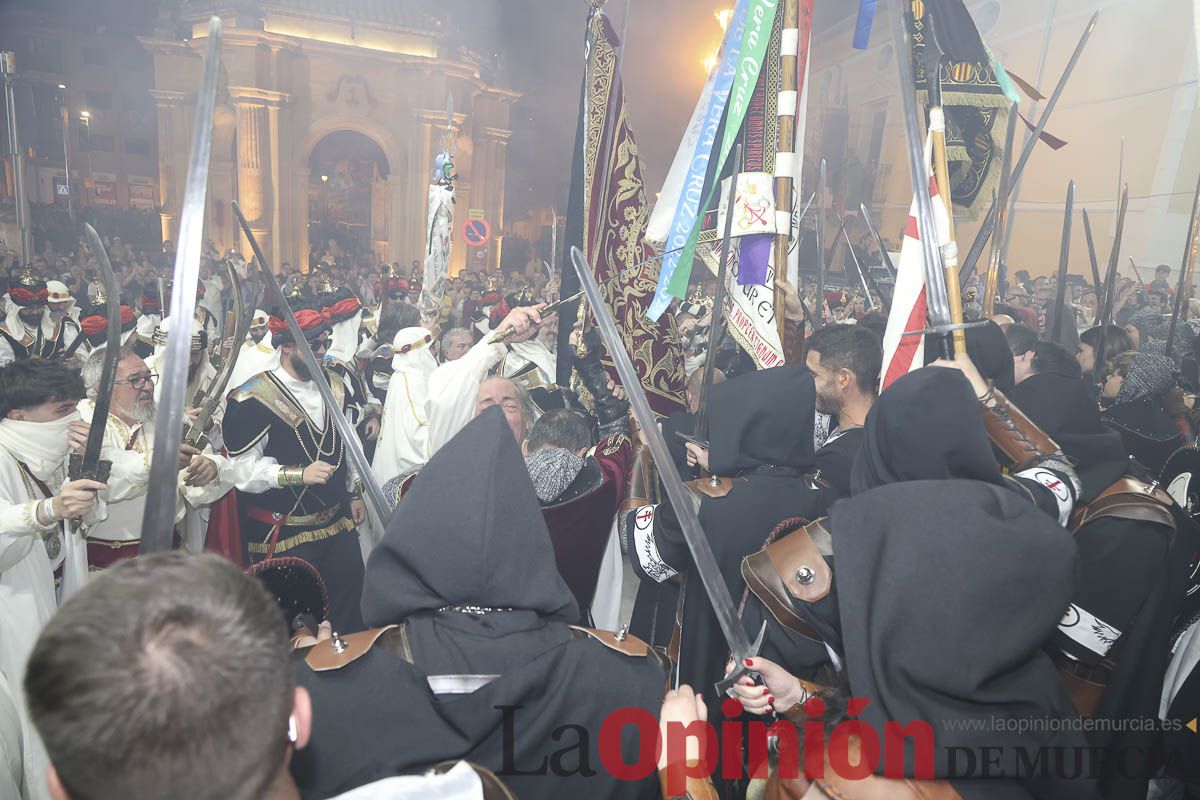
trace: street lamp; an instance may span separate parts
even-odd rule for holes
[[[89,179],[92,177],[93,172],[90,139],[90,125],[91,113],[86,108],[80,111],[79,118],[86,131],[86,135],[87,145],[84,149],[87,155],[87,175]],[[86,205],[91,205],[91,200],[89,197]],[[87,197],[86,190],[83,196]]]

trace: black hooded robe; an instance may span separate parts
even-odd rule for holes
[[[851,696],[871,701],[858,716],[879,732],[886,723],[924,720],[933,727],[935,776],[949,779],[966,800],[1005,798],[1093,798],[1093,780],[1031,779],[1021,773],[1020,757],[1037,758],[1038,748],[1057,747],[1085,757],[1082,733],[996,730],[991,720],[1074,719],[1075,713],[1047,655],[1040,650],[1072,596],[1076,553],[1072,538],[1009,483],[996,465],[971,387],[959,372],[929,367],[903,376],[884,392],[867,417],[862,450],[853,472],[854,497],[834,504],[824,525],[831,538],[831,592],[815,602],[793,604],[843,662]],[[754,598],[742,618],[748,629],[771,614]],[[993,780],[977,780],[986,756]],[[906,751],[906,765],[912,775],[912,751]],[[775,624],[768,637],[784,630]]]
[[[558,573],[549,536],[520,452],[500,409],[488,409],[435,455],[403,498],[367,565],[362,609],[369,626],[403,625],[383,635],[366,653],[341,669],[317,672],[304,663],[297,666],[298,681],[312,695],[314,724],[311,743],[293,757],[291,769],[304,798],[323,798],[392,775],[417,772],[445,760],[465,759],[494,771],[521,800],[654,797],[658,774],[652,769],[644,781],[614,779],[600,755],[603,720],[621,708],[656,720],[666,676],[654,658],[625,656],[568,627],[579,616],[575,600]],[[428,678],[446,676],[499,676],[469,694],[432,693]],[[632,765],[638,758],[638,728],[625,726],[610,749]]]
[[[1170,634],[1182,607],[1188,559],[1195,547],[1193,527],[1177,514],[1177,532],[1155,522],[1105,516],[1087,523],[1074,534],[1080,557],[1077,589],[1070,606],[1048,646],[1060,661],[1064,655],[1093,667],[1112,653],[1115,666],[1093,717],[1113,720],[1154,718],[1158,709],[1159,695],[1170,652]],[[1086,503],[1126,474],[1150,483],[1154,478],[1126,458],[1120,437],[1102,425],[1098,410],[1081,380],[1051,373],[1036,373],[1010,391],[1009,398],[1062,447],[1066,455],[1076,463],[1083,487],[1081,502]],[[1126,768],[1105,770],[1105,797],[1111,800],[1144,798],[1158,732],[1117,725],[1113,731],[1093,731],[1091,742],[1129,760]]]
[[[702,497],[698,517],[712,548],[733,602],[738,604],[746,588],[738,570],[743,557],[761,548],[780,520],[797,517],[812,519],[822,516],[835,495],[831,489],[815,489],[806,475],[814,467],[812,427],[815,390],[811,374],[801,365],[787,365],[735,377],[713,387],[710,397],[710,436],[709,467],[714,474],[733,478],[731,491],[723,497]],[[663,577],[673,573],[688,573],[692,558],[675,514],[667,502],[657,507],[650,523],[642,522],[643,508],[626,514],[625,527],[634,529],[627,552],[641,580],[630,631],[663,647],[670,641],[676,614],[677,585]],[[729,651],[699,577],[688,577],[682,614],[679,680],[706,694],[706,699],[717,702],[713,684],[723,676]]]

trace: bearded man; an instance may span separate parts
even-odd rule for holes
[[[286,321],[273,315],[269,321],[273,344],[279,350],[280,366],[255,376],[229,394],[224,427],[225,442],[235,471],[235,482],[240,493],[241,533],[249,564],[277,556],[297,557],[308,561],[320,572],[327,586],[331,621],[340,633],[362,629],[359,605],[363,576],[363,563],[356,526],[364,522],[366,509],[361,497],[361,479],[352,472],[342,439],[309,370],[298,351]],[[319,310],[301,307],[294,315],[318,360],[331,344],[328,318]],[[345,385],[336,373],[326,371],[326,378],[345,409],[349,401]]]
[[[101,456],[113,464],[104,498],[109,506],[107,519],[89,528],[87,539],[89,570],[105,569],[118,561],[137,555],[154,443],[156,376],[133,349],[122,349],[117,365]],[[191,552],[202,551],[208,522],[208,507],[232,488],[232,471],[225,458],[214,453],[208,443],[202,449],[183,443],[179,452],[178,494],[176,500],[176,531],[184,547]],[[102,351],[88,359],[83,368],[83,379],[90,396],[94,397],[100,382],[104,359]],[[90,423],[94,412],[93,400],[85,399],[80,404],[81,415]]]

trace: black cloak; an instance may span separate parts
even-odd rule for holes
[[[712,387],[710,398],[710,439],[709,464],[712,474],[732,478],[732,490],[723,497],[702,497],[698,517],[711,546],[734,603],[738,603],[746,587],[739,571],[742,558],[760,549],[779,521],[796,517],[815,519],[823,515],[836,494],[830,489],[813,489],[805,475],[814,468],[812,427],[814,415],[815,389],[811,375],[803,365],[787,365],[740,375]],[[722,677],[729,651],[699,577],[688,577],[683,610],[679,678],[715,702],[714,683]],[[643,577],[630,629],[637,635],[653,635],[657,643],[666,645],[673,629],[678,592],[673,582],[655,583]],[[657,508],[652,538],[660,558],[681,574],[688,574],[692,559],[673,509],[665,502]],[[818,660],[824,660],[823,649],[817,647]]]
[[[935,776],[951,778],[966,800],[1000,797],[1082,798],[1095,796],[1092,780],[1018,779],[1022,756],[1037,759],[1039,747],[1067,748],[1072,757],[1087,758],[1082,733],[994,729],[992,720],[1073,719],[1077,716],[1042,647],[1073,597],[1076,545],[1056,522],[1006,485],[993,458],[973,392],[961,372],[929,367],[903,376],[885,391],[867,416],[863,447],[854,471],[855,495],[832,506],[826,525],[832,539],[834,581],[829,596],[798,608],[845,662],[851,696],[871,701],[858,716],[879,732],[889,722],[927,721],[933,729]],[[988,767],[995,780],[976,781],[989,746]],[[904,761],[911,771],[913,753],[909,743]]]
[[[404,623],[405,643],[391,631],[363,656],[342,669],[317,673],[300,663],[297,679],[313,696],[313,740],[292,759],[292,771],[305,798],[323,798],[390,775],[417,772],[444,760],[465,759],[493,770],[519,798],[637,798],[655,795],[657,776],[638,782],[618,782],[603,766],[599,753],[601,723],[618,708],[642,708],[656,717],[662,701],[665,675],[655,659],[628,657],[573,632],[564,621],[578,618],[575,600],[558,573],[548,532],[516,441],[499,409],[488,409],[436,453],[399,504],[367,566],[361,610],[369,626]],[[431,694],[428,675],[500,675],[470,694]],[[620,745],[627,764],[637,760],[637,728],[625,727]]]

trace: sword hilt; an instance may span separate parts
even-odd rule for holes
[[[732,653],[733,665],[733,670],[721,680],[716,683],[717,693],[733,697],[732,688],[741,677],[748,675],[758,682],[761,682],[761,676],[744,666],[746,659],[755,658],[760,654],[765,639],[767,626],[764,620],[755,640],[751,643],[748,653]]]
[[[107,483],[111,472],[112,462],[104,459],[97,460],[94,468],[85,467],[85,456],[72,452],[69,457],[68,468],[68,481],[87,480],[92,480],[102,483]]]

